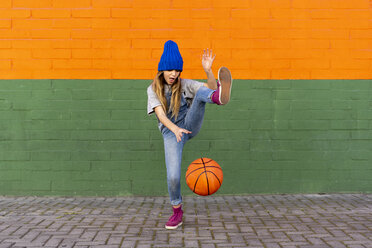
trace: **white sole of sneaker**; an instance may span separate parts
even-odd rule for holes
[[[218,72],[218,79],[221,85],[220,87],[220,91],[219,100],[222,104],[226,104],[229,102],[230,98],[232,85],[232,81],[233,81],[231,73],[229,69],[225,67],[221,67]]]
[[[165,225],[165,228],[169,230],[173,230],[176,229],[184,223],[182,222],[181,222],[176,226],[169,226]]]

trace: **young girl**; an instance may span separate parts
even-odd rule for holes
[[[173,207],[173,214],[164,227],[168,229],[175,229],[182,225],[182,199],[180,189],[181,165],[183,148],[186,142],[193,137],[200,131],[203,121],[206,103],[214,103],[220,105],[228,104],[230,98],[232,79],[230,71],[224,66],[219,69],[217,83],[211,68],[215,58],[210,50],[204,51],[202,58],[202,66],[207,75],[207,83],[203,83],[187,79],[181,79],[180,75],[183,69],[183,61],[177,45],[174,41],[168,40],[164,46],[164,50],[158,65],[158,72],[151,85],[147,88],[148,100],[148,106],[147,110],[149,115],[155,112],[158,120],[158,127],[162,134],[164,141],[165,158],[167,173],[167,180],[170,202]]]

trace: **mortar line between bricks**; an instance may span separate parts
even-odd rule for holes
[[[288,233],[285,232],[285,234],[284,232],[285,236],[289,239],[287,240],[294,241],[288,234]]]
[[[28,229],[28,230],[23,236],[22,234],[20,238],[24,238],[28,233],[31,233],[29,232],[33,229]]]
[[[75,240],[72,244],[72,247],[75,247],[76,246],[76,242]],[[64,237],[62,242],[65,240]]]
[[[57,245],[58,248],[62,243],[64,239],[62,237]]]
[[[92,240],[93,242],[96,238],[99,232],[100,231],[95,231],[95,235],[93,236]]]
[[[21,226],[20,226],[12,232],[8,234],[12,235],[20,229],[23,227]],[[22,218],[21,217],[21,219],[22,219]]]
[[[44,241],[43,245],[44,247],[46,243],[47,244],[50,239],[51,239],[53,235],[49,235],[49,238],[48,239]]]
[[[107,238],[104,244],[107,245],[109,240],[110,240],[110,239],[112,235],[113,234],[109,233]]]
[[[121,239],[119,246],[120,247],[122,247],[122,245],[124,241],[124,237],[125,239],[124,235]]]
[[[57,228],[56,231],[60,231],[66,224],[67,223],[62,223],[62,225]]]
[[[226,235],[228,243],[232,243],[231,238],[228,232],[226,232]]]

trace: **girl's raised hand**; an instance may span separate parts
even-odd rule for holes
[[[216,56],[217,55],[213,55],[212,50],[211,50],[208,49],[203,51],[202,60],[202,65],[205,72],[209,72],[210,71],[214,60]]]

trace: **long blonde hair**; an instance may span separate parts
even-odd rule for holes
[[[175,119],[177,119],[179,112],[181,101],[181,80],[179,75],[175,82],[171,85],[171,100],[169,110],[168,107],[167,100],[164,93],[164,89],[166,84],[167,84],[164,78],[164,76],[163,71],[159,71],[156,76],[154,80],[153,79],[152,87],[158,98],[159,99],[163,109],[166,113],[171,112],[173,112],[172,113],[171,117],[175,117]]]

